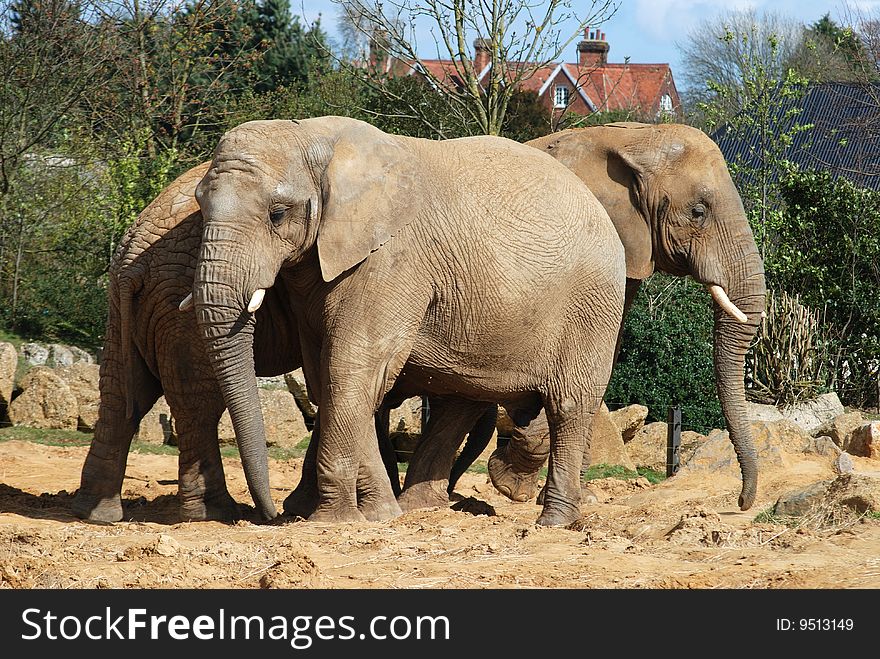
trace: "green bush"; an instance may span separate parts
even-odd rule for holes
[[[772,249],[768,250],[765,266],[769,288],[799,295],[800,302],[822,313],[829,346],[830,357],[828,386],[836,391],[844,403],[856,407],[867,407],[876,401],[878,369],[880,362],[880,206],[880,192],[860,187],[843,178],[835,178],[829,171],[805,171],[789,168],[781,180],[781,191],[784,203],[783,218],[774,232]]]
[[[705,433],[714,428],[724,428],[724,421],[715,388],[712,335],[713,316],[711,299],[703,288],[688,278],[677,278],[657,273],[644,282],[626,319],[620,352],[604,399],[611,409],[636,403],[648,406],[648,421],[666,421],[670,406],[681,405],[683,428]]]

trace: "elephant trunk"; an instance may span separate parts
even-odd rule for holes
[[[257,386],[253,352],[254,316],[246,307],[253,305],[256,286],[253,291],[242,292],[253,279],[242,265],[251,262],[238,246],[251,243],[235,226],[206,226],[196,275],[194,298],[199,327],[233,425],[248,487],[259,514],[268,521],[278,515],[270,493],[266,437]]]
[[[730,301],[746,318],[740,317],[723,307],[715,298],[714,345],[714,367],[717,391],[728,432],[739,462],[743,482],[738,505],[743,510],[748,510],[754,503],[757,492],[757,455],[747,414],[744,381],[744,365],[746,353],[759,327],[764,309],[766,291],[762,262],[756,249],[749,249],[729,262],[727,294]],[[753,248],[754,241],[748,241]]]

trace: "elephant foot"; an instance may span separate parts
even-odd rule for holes
[[[312,522],[323,522],[336,523],[349,522],[366,521],[365,515],[356,508],[346,507],[336,507],[328,505],[324,505],[318,507],[307,519]]]
[[[405,512],[407,512],[418,509],[438,507],[447,507],[449,504],[449,494],[446,488],[444,488],[445,481],[424,481],[405,488],[398,499],[399,507]]]
[[[239,505],[225,490],[222,494],[209,498],[181,500],[180,518],[186,521],[210,521],[233,522],[242,518],[242,514]]]
[[[493,484],[500,493],[512,500],[518,502],[527,502],[536,496],[540,467],[543,461],[535,467],[529,464],[518,465],[510,461],[510,444],[504,447],[496,449],[491,455],[488,461],[488,473]]]
[[[80,490],[75,495],[72,502],[72,511],[77,517],[88,521],[103,522],[117,522],[123,520],[123,512],[121,496],[117,494],[109,497],[102,497],[85,493]]]
[[[598,495],[590,488],[585,485],[583,485],[581,489],[581,503],[589,505],[597,504],[599,502]],[[537,505],[543,505],[546,491],[546,483],[537,496],[536,501]]]
[[[541,526],[558,527],[565,527],[577,521],[581,518],[581,513],[578,506],[568,505],[545,506],[536,523]]]
[[[382,500],[361,502],[358,507],[359,510],[368,521],[386,521],[395,518],[402,514],[402,510],[396,499],[391,499],[390,501]]]
[[[286,516],[299,517],[307,519],[317,510],[319,502],[319,497],[317,489],[298,487],[283,501],[283,511]]]

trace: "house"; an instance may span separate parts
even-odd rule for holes
[[[788,134],[796,124],[811,128],[796,133],[791,144],[784,152],[784,157],[804,169],[826,169],[836,176],[845,177],[861,187],[880,190],[880,84],[828,82],[810,85],[800,97],[794,96],[783,99],[774,110],[776,119],[771,122],[772,132],[771,139],[780,134]],[[762,134],[758,125],[744,129],[734,130],[725,125],[711,135],[729,163],[738,163],[747,173],[759,170]],[[770,172],[771,179],[775,178],[775,172]]]
[[[518,81],[521,89],[535,92],[547,109],[557,115],[567,111],[583,115],[607,111],[628,112],[635,118],[647,121],[655,121],[680,115],[680,100],[669,63],[608,63],[609,43],[604,32],[587,27],[584,32],[584,37],[576,46],[577,61],[552,63],[538,68],[533,74]],[[387,58],[380,60],[375,49],[370,60],[388,75],[426,75],[441,84],[462,88],[463,82],[451,60],[437,59],[421,59],[417,62],[404,62]],[[486,40],[478,38],[474,43],[474,69],[481,85],[487,86],[493,72]],[[534,64],[508,62],[508,78],[520,77],[517,73],[534,68]]]

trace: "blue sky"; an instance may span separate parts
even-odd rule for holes
[[[681,68],[680,53],[675,43],[682,43],[694,26],[705,19],[727,10],[753,8],[759,12],[772,11],[807,24],[813,23],[828,12],[837,21],[846,15],[844,2],[840,0],[615,0],[620,5],[614,16],[599,27],[605,32],[610,46],[609,62],[623,62],[628,55],[631,62],[651,63],[666,62],[672,66],[673,75]],[[331,0],[291,0],[291,11],[310,21],[321,13],[323,27],[334,37],[339,6]],[[880,0],[848,0],[849,5],[869,12],[880,11]],[[565,58],[569,61],[576,61],[575,43],[569,46],[570,54]],[[424,57],[436,56],[430,52],[425,52]],[[418,43],[431,43],[426,39]]]

